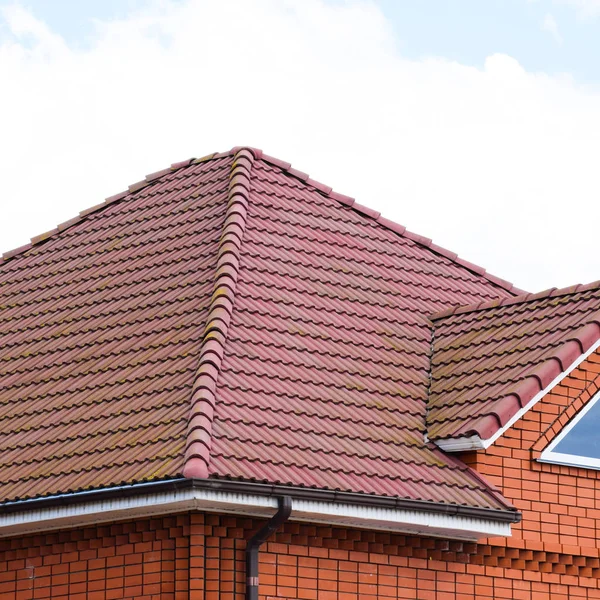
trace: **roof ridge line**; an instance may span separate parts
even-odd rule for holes
[[[18,256],[76,224],[82,221],[89,215],[100,211],[107,205],[116,202],[154,182],[165,175],[187,166],[230,156],[236,156],[238,152],[246,151],[253,155],[253,159],[261,159],[270,164],[279,167],[287,173],[314,188],[325,196],[331,198],[365,216],[371,218],[389,230],[416,243],[482,277],[501,288],[518,295],[527,294],[512,283],[490,274],[482,267],[461,258],[455,253],[434,243],[430,239],[410,231],[403,226],[381,216],[379,212],[357,203],[354,198],[334,191],[331,187],[310,178],[308,174],[292,168],[291,164],[266,154],[262,150],[249,146],[237,146],[228,151],[212,153],[199,158],[192,158],[174,163],[168,168],[149,174],[142,180],[131,185],[125,191],[107,198],[104,202],[81,211],[78,216],[59,225],[55,228],[32,238],[30,243],[3,253],[0,265],[12,258]]]
[[[558,297],[593,290],[600,289],[600,280],[585,284],[578,284],[562,288],[551,288],[535,293],[525,293],[510,298],[488,301],[467,305],[460,305],[431,314],[428,318],[432,321],[439,320],[451,316],[507,306],[529,302],[552,297]]]
[[[166,175],[173,173],[180,169],[188,166],[194,162],[194,157],[186,160],[173,163],[167,168],[146,175],[144,179],[130,185],[127,190],[111,196],[107,198],[103,202],[83,210],[77,216],[58,225],[53,229],[38,235],[31,238],[29,243],[11,250],[4,252],[0,258],[0,266],[12,259],[43,243],[75,225],[85,221],[89,215],[94,214],[102,210],[108,206],[122,200],[128,196],[133,194],[149,185],[153,184]]]
[[[309,177],[309,175],[294,168],[289,163],[263,153],[262,151],[254,148],[247,148],[254,153],[257,159],[261,159],[270,164],[278,167],[287,173],[314,188],[325,196],[337,201],[363,215],[372,219],[393,232],[431,250],[431,251],[444,257],[475,274],[484,278],[501,288],[516,294],[523,294],[527,292],[518,288],[512,283],[490,274],[483,268],[461,258],[455,253],[434,243],[430,239],[410,231],[403,226],[381,216],[381,213],[363,205],[357,203],[355,199],[346,195],[336,192],[332,188]],[[222,156],[228,153],[213,155],[198,160],[205,160]],[[235,151],[239,148],[233,148],[231,152]]]
[[[190,479],[206,479],[209,475],[209,466],[212,443],[212,429],[215,409],[217,380],[220,372],[230,323],[234,306],[236,286],[239,272],[240,253],[246,226],[251,180],[250,175],[257,152],[249,148],[236,148],[234,153],[234,159],[230,173],[227,208],[217,254],[217,261],[213,289],[201,345],[199,361],[192,389],[190,410],[187,430],[183,476]],[[200,160],[210,160],[217,155],[211,155]]]

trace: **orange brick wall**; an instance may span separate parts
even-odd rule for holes
[[[505,547],[289,522],[261,551],[261,600],[371,600],[396,599],[441,600],[528,599],[551,600],[599,599],[600,561],[589,557],[582,561],[571,555],[543,553]],[[137,598],[145,600],[242,600],[244,596],[245,566],[244,559],[245,541],[261,522],[228,516],[200,513],[87,528],[48,534],[0,540],[0,599],[84,599]]]
[[[182,599],[188,597],[188,576],[189,536],[187,538],[188,516],[146,520],[6,539],[0,539],[0,599],[23,599],[100,600],[122,598],[135,598],[143,600],[174,598],[177,591]]]
[[[596,352],[513,426],[487,450],[461,457],[500,488],[504,495],[516,505],[523,515],[523,523],[513,528],[513,538],[507,541],[508,546],[529,549],[535,552],[561,553],[587,557],[600,557],[600,471],[539,463],[536,459],[554,437],[600,388],[600,355]],[[490,540],[501,545],[502,540]]]
[[[506,547],[369,531],[304,524],[291,522],[262,548],[261,555],[261,598],[265,600],[373,600],[396,599],[439,600],[529,599],[550,600],[599,599],[600,562],[594,559],[580,563],[571,556],[561,554],[547,555],[516,549],[506,554]],[[208,514],[205,521],[206,541],[206,600],[229,599],[242,600],[244,585],[244,546],[240,538],[247,538],[259,524]]]

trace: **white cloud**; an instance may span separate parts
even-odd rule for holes
[[[580,17],[585,18],[592,18],[600,16],[600,0],[554,0],[559,4],[570,5],[576,8]]]
[[[553,16],[549,13],[547,13],[544,18],[541,25],[542,30],[549,32],[558,44],[562,45],[563,41],[559,31],[557,23]]]
[[[319,0],[230,0],[226,2],[164,0],[122,21],[99,24],[97,34],[85,50],[69,48],[63,40],[21,8],[6,12],[4,30],[13,32],[0,45],[0,132],[1,205],[0,250],[10,249],[171,162],[245,143],[261,147],[395,220],[530,290],[598,278],[597,229],[600,209],[597,169],[600,139],[600,93],[579,87],[568,78],[526,72],[514,58],[495,54],[479,69],[440,59],[410,61],[397,54],[391,29],[377,8],[366,2],[327,4]]]
[[[29,38],[33,39],[37,41],[39,50],[46,49],[55,54],[64,53],[66,47],[62,39],[51,31],[44,23],[36,19],[33,15],[19,4],[0,6],[0,14],[10,31],[18,41],[25,41]]]

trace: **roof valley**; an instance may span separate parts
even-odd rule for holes
[[[430,327],[430,342],[428,354],[427,381],[427,386],[423,426],[423,440],[425,444],[429,443],[428,433],[428,429],[430,405],[429,401],[431,397],[433,380],[433,361],[435,346],[435,327],[432,323]]]
[[[240,252],[246,226],[250,185],[250,175],[255,159],[254,155],[248,148],[241,148],[235,153],[230,175],[227,210],[219,245],[214,285],[200,351],[199,363],[193,385],[190,412],[188,424],[183,475],[187,478],[208,478],[210,460],[216,389],[235,300],[235,294],[239,269]]]

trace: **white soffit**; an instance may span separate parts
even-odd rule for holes
[[[450,453],[486,449],[489,447],[500,437],[517,421],[534,406],[549,392],[600,347],[600,338],[583,354],[570,365],[566,370],[561,373],[545,388],[539,392],[502,427],[491,437],[484,440],[477,436],[458,438],[447,438],[433,441],[435,444],[443,450]]]
[[[122,497],[14,512],[0,513],[0,537],[109,522],[113,521],[194,511],[218,512],[243,516],[271,517],[277,510],[277,498],[249,494],[193,489],[183,489],[136,496]],[[412,510],[373,507],[299,499],[293,501],[292,520],[408,533],[457,539],[474,540],[484,537],[511,535],[510,524],[489,519]]]

